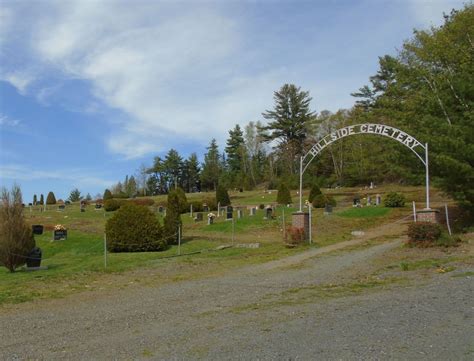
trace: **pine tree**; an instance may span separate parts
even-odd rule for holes
[[[50,191],[47,196],[46,203],[48,205],[52,205],[56,204],[56,199],[54,193],[51,191]]]
[[[185,172],[185,183],[186,189],[188,193],[200,191],[201,187],[200,182],[200,171],[199,162],[196,153],[192,153],[186,161],[184,166]]]
[[[182,158],[179,154],[175,149],[171,149],[167,154],[163,163],[163,169],[166,174],[168,182],[167,187],[168,190],[176,188],[181,185],[182,179],[182,174],[183,162]]]
[[[72,202],[76,202],[82,199],[81,194],[81,192],[76,188],[72,190],[70,194],[69,199]]]
[[[278,188],[277,199],[277,203],[280,204],[284,205],[291,204],[292,202],[290,191],[284,182],[280,182],[280,184]]]
[[[266,141],[278,140],[279,144],[278,148],[282,154],[286,155],[289,169],[292,174],[296,172],[297,165],[295,163],[298,156],[302,155],[304,143],[308,135],[308,127],[315,115],[309,108],[312,99],[309,95],[309,92],[304,91],[292,84],[285,84],[278,91],[274,92],[274,98],[275,104],[273,110],[268,110],[262,114],[264,118],[271,121],[267,125],[260,128],[262,135]]]
[[[105,201],[109,199],[112,199],[113,197],[113,196],[110,190],[109,189],[105,189],[103,196],[103,200]]]
[[[216,201],[219,205],[220,202],[220,206],[227,206],[231,204],[230,198],[227,190],[223,185],[219,184],[217,187],[216,192]]]
[[[39,205],[44,205],[44,196],[45,195],[41,194],[40,195]]]
[[[34,194],[33,199],[33,205],[37,205],[38,201],[37,203],[37,196],[38,195]]]
[[[204,157],[204,162],[201,174],[201,183],[204,188],[208,190],[216,190],[221,170],[220,156],[216,140],[212,139],[210,143],[209,147],[207,147],[207,152]]]
[[[178,244],[178,232],[182,225],[180,207],[180,201],[178,193],[176,190],[172,190],[168,195],[167,201],[167,205],[166,214],[164,221],[164,233],[168,244]]]
[[[321,194],[323,194],[322,193],[319,187],[316,183],[312,183],[314,184],[312,185],[308,199],[309,202],[312,203],[315,197]]]

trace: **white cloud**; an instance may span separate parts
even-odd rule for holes
[[[21,123],[21,121],[17,119],[13,119],[4,114],[0,113],[0,126],[11,127],[16,127],[20,125]]]
[[[13,72],[7,72],[0,75],[0,79],[9,83],[14,86],[21,95],[26,95],[28,86],[35,80],[35,76],[30,73],[26,71],[15,71]]]

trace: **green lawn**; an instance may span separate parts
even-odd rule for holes
[[[27,272],[21,269],[11,275],[5,268],[0,268],[0,305],[23,302],[40,298],[62,297],[80,291],[124,287],[133,283],[148,283],[155,284],[214,274],[239,266],[268,261],[303,251],[309,247],[319,247],[349,239],[353,230],[366,229],[385,222],[391,222],[408,213],[409,209],[366,208],[354,209],[343,200],[350,198],[353,191],[340,189],[335,195],[340,205],[334,208],[334,215],[324,215],[323,209],[314,209],[312,220],[313,246],[304,245],[295,249],[289,249],[284,246],[284,229],[291,224],[291,215],[297,208],[277,207],[274,219],[265,219],[265,210],[258,210],[254,217],[245,208],[243,219],[237,219],[237,212],[234,212],[234,225],[223,216],[216,218],[214,225],[207,225],[206,214],[202,222],[195,222],[189,214],[182,215],[184,234],[181,247],[171,246],[165,252],[107,254],[107,269],[104,265],[104,246],[103,235],[105,222],[115,213],[95,210],[93,206],[88,206],[86,212],[81,213],[78,204],[67,206],[65,212],[58,212],[56,207],[52,206],[45,212],[40,212],[38,207],[24,209],[28,223],[45,225],[45,234],[36,237],[37,245],[42,249],[43,255],[42,265],[49,267],[47,271]],[[253,191],[249,192],[230,192],[233,205],[255,205],[273,203],[276,198],[276,192]],[[55,224],[64,224],[68,229],[68,239],[64,241],[52,241],[52,230]],[[235,243],[260,243],[260,248],[255,249],[239,248],[229,248],[217,251],[218,246],[230,244]],[[213,195],[213,193],[188,194],[188,200],[200,200]],[[157,202],[165,203],[166,196],[155,197]],[[297,205],[296,193],[292,193],[293,200]]]

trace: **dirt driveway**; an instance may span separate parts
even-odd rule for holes
[[[463,257],[452,258],[450,273],[428,268],[405,272],[395,265],[406,250],[401,249],[401,238],[387,242],[361,245],[361,240],[340,244],[328,249],[312,250],[294,257],[234,270],[223,275],[157,286],[153,285],[131,287],[113,292],[71,296],[64,299],[22,305],[0,313],[0,360],[28,359],[109,360],[151,359],[180,360],[212,359],[217,360],[306,360],[387,359],[472,360],[474,356],[474,268],[472,262],[472,245],[464,246]]]

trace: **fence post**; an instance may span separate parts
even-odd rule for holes
[[[104,267],[106,270],[107,266],[107,244],[106,233],[104,233]]]
[[[446,219],[448,230],[450,236],[452,235],[449,219],[448,208],[446,203],[445,202],[445,207]]]
[[[413,201],[412,204],[413,210],[413,214],[414,222],[417,222],[416,210],[415,201]]]
[[[308,205],[309,211],[309,244],[312,244],[312,205],[310,204]]]
[[[178,229],[178,255],[181,255],[180,249],[181,241],[181,226],[179,226]]]

